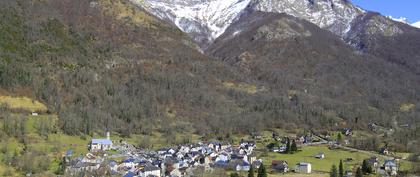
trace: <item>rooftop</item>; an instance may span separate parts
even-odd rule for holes
[[[310,164],[311,163],[301,162],[296,165],[301,166],[309,166]]]
[[[97,144],[110,145],[112,144],[112,141],[108,139],[92,139],[91,143],[93,144]]]

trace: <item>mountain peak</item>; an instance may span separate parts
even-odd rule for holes
[[[204,48],[210,44],[217,38],[225,32],[225,30],[247,10],[278,13],[285,13],[311,22],[340,36],[344,36],[351,28],[352,21],[359,15],[364,13],[363,10],[353,5],[348,0],[284,0],[280,1],[276,0],[174,0],[170,1],[162,0],[130,0],[134,3],[141,6],[151,13],[160,18],[171,22],[183,31],[189,34],[200,46]]]
[[[275,0],[256,0],[252,7],[256,10],[267,12],[285,13],[311,22],[340,36],[344,35],[349,31],[351,27],[351,23],[356,17],[365,11],[353,5],[346,0],[285,0],[281,1]]]
[[[182,30],[187,33],[198,43],[202,46],[207,45],[213,41],[224,32],[229,25],[237,18],[239,17],[243,10],[247,7],[251,0],[174,0],[170,1],[162,0],[130,0],[133,2],[141,6],[153,14],[162,19],[170,21]]]

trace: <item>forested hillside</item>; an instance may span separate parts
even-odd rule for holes
[[[407,104],[417,104],[420,98],[418,90],[420,80],[416,74],[403,66],[385,61],[376,57],[356,51],[330,32],[323,30],[308,22],[283,14],[254,12],[243,15],[241,19],[235,23],[212,45],[205,52],[224,61],[265,83],[273,90],[287,92],[297,106],[288,108],[298,113],[297,119],[304,117],[304,124],[310,124],[315,127],[321,122],[328,122],[332,124],[343,119],[352,124],[356,117],[366,124],[370,122],[378,122],[389,127],[396,126],[393,124],[414,124],[418,122],[415,112],[420,111],[414,107],[405,113],[400,107]],[[248,26],[248,30],[241,30],[244,26]]]
[[[58,112],[60,119],[60,127],[68,134],[89,133],[94,130],[109,130],[118,131],[127,135],[133,132],[147,132],[154,128],[160,128],[159,122],[194,120],[200,121],[204,125],[211,115],[217,115],[217,110],[226,110],[234,106],[222,84],[223,80],[236,81],[235,71],[220,62],[211,60],[196,50],[194,44],[178,30],[152,17],[141,10],[122,1],[105,0],[92,3],[84,0],[48,1],[1,1],[1,8],[1,83],[1,87],[14,94],[25,94],[34,98],[38,98],[47,104],[50,112]],[[204,126],[203,131],[210,129]]]

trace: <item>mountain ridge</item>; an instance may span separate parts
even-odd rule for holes
[[[182,1],[178,0],[174,1],[154,0],[129,0],[133,3],[142,7],[152,14],[173,24],[189,35],[204,49],[214,41],[218,37],[234,22],[246,11],[258,11],[267,12],[284,13],[307,20],[315,24],[321,28],[328,30],[344,39],[353,26],[357,21],[358,17],[364,15],[368,12],[346,0],[324,0],[320,1],[304,0],[306,1],[296,0],[277,1],[269,0],[231,0],[227,1],[217,0],[194,0]],[[387,17],[389,20],[398,21],[392,18]]]

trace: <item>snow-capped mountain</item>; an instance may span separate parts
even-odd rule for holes
[[[189,35],[204,49],[211,44],[226,31],[226,29],[244,15],[254,12],[284,13],[310,22],[337,35],[342,39],[357,38],[351,36],[358,36],[360,31],[367,31],[371,34],[378,34],[388,36],[403,33],[400,26],[391,21],[401,22],[408,24],[404,18],[394,18],[390,16],[386,17],[379,14],[372,16],[371,12],[367,12],[360,8],[354,5],[349,0],[129,0],[143,8],[152,14],[162,19],[172,23]],[[366,24],[365,26],[358,25],[361,23]]]
[[[190,35],[194,40],[202,46],[206,46],[212,42],[218,37],[237,19],[247,10],[251,10],[267,12],[284,13],[307,20],[340,36],[344,36],[351,28],[351,23],[356,17],[365,11],[353,5],[347,0],[253,0],[130,0],[160,18],[171,22],[177,26],[183,31]]]
[[[130,0],[133,2],[140,5],[148,11],[162,19],[171,21],[183,31],[187,33],[194,38],[195,41],[202,45],[207,45],[223,33],[226,29],[242,12],[252,0],[169,0]]]
[[[410,25],[414,26],[412,27],[420,28],[420,21],[417,22]]]
[[[342,36],[346,34],[351,28],[351,23],[356,17],[365,11],[353,5],[347,0],[280,0],[254,0],[253,9],[260,11],[269,12],[285,13],[299,18],[307,20],[317,25],[322,28],[327,29],[336,34]]]

